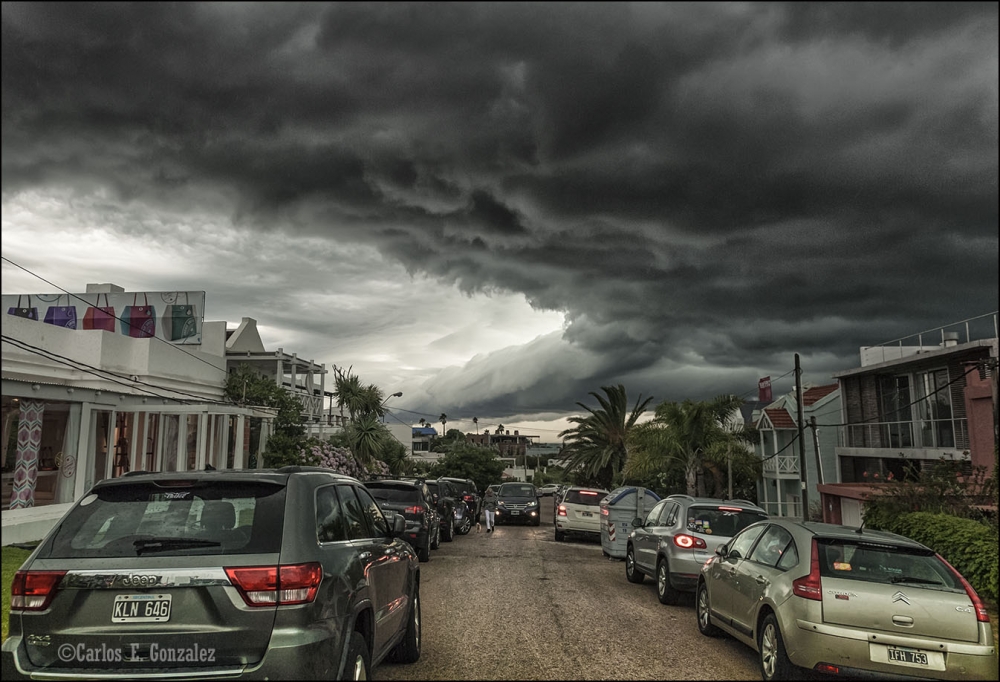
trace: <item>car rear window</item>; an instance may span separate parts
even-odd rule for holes
[[[284,516],[285,486],[278,484],[240,481],[218,482],[175,481],[168,488],[149,482],[104,487],[84,498],[62,521],[41,555],[50,558],[163,556],[277,553],[280,549]]]
[[[820,540],[818,544],[821,576],[826,577],[894,584],[934,587],[956,590],[964,589],[952,571],[930,551],[872,543],[859,543]]]
[[[688,509],[687,520],[687,529],[692,532],[727,537],[731,537],[752,524],[767,518],[763,513],[750,510],[742,510],[736,507],[728,507],[724,506],[693,506]]]
[[[599,506],[601,501],[607,493],[606,492],[592,491],[569,490],[563,500],[563,503],[584,505],[591,506]]]
[[[365,486],[371,494],[378,501],[383,502],[420,503],[420,494],[418,489],[412,487],[400,486],[378,486],[374,487],[369,484]]]

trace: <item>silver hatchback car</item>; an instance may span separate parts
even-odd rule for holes
[[[998,670],[996,651],[988,613],[975,591],[958,571],[927,547],[896,534],[786,519],[774,519],[748,527],[719,549],[701,570],[696,601],[697,622],[702,635],[715,636],[722,630],[758,651],[763,680],[796,679],[804,667],[826,673],[854,675],[862,673],[953,680],[997,680]]]
[[[671,495],[654,506],[644,519],[637,518],[633,521],[634,531],[629,535],[626,551],[626,578],[633,583],[642,583],[645,574],[656,578],[658,599],[661,603],[670,605],[677,604],[680,592],[695,592],[701,567],[714,553],[717,547],[729,541],[733,535],[750,525],[768,517],[765,511],[749,501],[698,498],[687,495]]]

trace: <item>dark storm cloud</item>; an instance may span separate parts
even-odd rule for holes
[[[281,229],[374,245],[416,274],[430,274],[470,292],[522,292],[535,307],[566,311],[568,324],[562,339],[591,362],[526,364],[529,355],[559,356],[551,341],[469,366],[478,384],[438,377],[435,392],[459,403],[494,373],[513,372],[512,363],[534,368],[516,387],[496,382],[495,405],[548,409],[559,386],[566,406],[600,384],[634,377],[637,392],[656,393],[674,369],[702,365],[704,383],[735,392],[797,351],[827,356],[825,370],[856,366],[857,348],[997,308],[997,5],[993,3],[503,4],[2,4],[3,193],[44,185],[107,186],[122,199],[166,203],[197,186],[237,197],[229,208],[236,223],[257,230]]]

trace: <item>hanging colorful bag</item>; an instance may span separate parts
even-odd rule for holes
[[[56,326],[72,329],[77,329],[77,316],[76,307],[71,305],[62,306],[56,305],[54,306],[49,306],[44,317],[44,322]],[[70,298],[67,294],[67,303],[70,303]],[[60,302],[62,297],[58,296],[57,302]]]
[[[134,338],[149,338],[155,336],[156,323],[154,307],[149,305],[147,297],[144,292],[144,306],[137,305],[137,292],[134,296],[133,305],[126,306],[121,317],[121,333]]]
[[[8,314],[19,317],[38,321],[38,309],[34,307],[31,307],[31,296],[27,294],[28,302],[28,307],[22,307],[21,296],[19,294],[17,307],[8,308]]]
[[[185,304],[175,304],[167,305],[163,320],[163,328],[168,340],[175,341],[186,339],[195,336],[197,332],[197,325],[194,313],[194,306],[189,304],[187,292],[184,292]]]
[[[104,294],[106,306],[100,306],[100,298],[101,294],[98,294],[95,306],[90,306],[85,312],[83,320],[83,329],[90,330],[101,330],[114,332],[116,319],[114,307],[109,305],[107,294]]]

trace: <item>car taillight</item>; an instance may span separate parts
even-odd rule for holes
[[[322,565],[316,562],[302,564],[256,567],[228,567],[224,569],[232,583],[237,589],[248,606],[292,605],[313,602],[322,578]]]
[[[17,571],[12,582],[10,611],[40,611],[47,608],[55,594],[57,588],[66,571]]]
[[[810,574],[797,579],[792,582],[793,594],[803,598],[818,601],[822,601],[822,588],[820,570],[818,544],[814,537],[811,547]]]
[[[411,506],[413,507],[408,507],[403,510],[404,514],[410,514],[419,515],[424,513],[424,508],[420,506]]]
[[[567,516],[567,509],[565,505],[559,505],[557,513],[560,516]]]
[[[937,553],[936,557],[944,563],[953,573],[958,578],[966,592],[976,612],[977,621],[982,622],[990,622],[989,615],[985,606],[972,586],[950,563]]]
[[[679,534],[674,536],[673,541],[676,546],[683,548],[698,548],[707,549],[707,544],[703,539],[693,536],[685,534]]]

